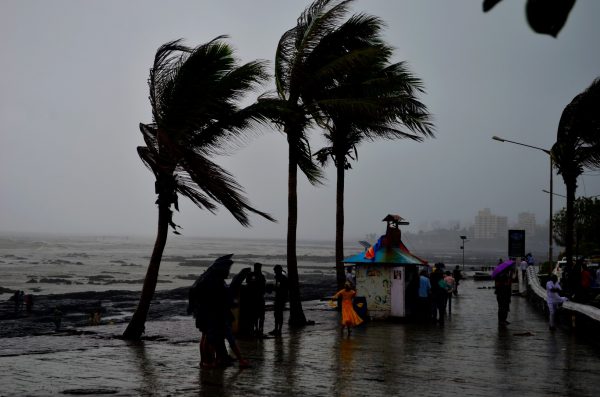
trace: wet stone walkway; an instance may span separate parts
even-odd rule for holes
[[[598,348],[579,339],[564,328],[550,333],[545,317],[521,297],[513,297],[508,327],[497,327],[495,295],[490,283],[469,281],[462,282],[460,296],[453,300],[453,312],[443,328],[433,324],[407,324],[372,322],[356,329],[350,338],[340,336],[337,313],[322,302],[305,302],[306,317],[317,324],[294,332],[285,328],[282,338],[239,341],[242,350],[252,364],[251,368],[241,370],[234,366],[223,370],[200,370],[198,364],[198,333],[190,317],[179,317],[164,321],[154,321],[147,324],[147,333],[152,338],[141,343],[130,343],[113,338],[122,332],[124,324],[89,327],[93,334],[40,336],[0,339],[0,396],[92,395],[221,396],[388,396],[597,396],[600,383],[600,352]],[[266,330],[271,325],[272,313],[268,312]]]

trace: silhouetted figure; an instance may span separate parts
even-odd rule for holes
[[[246,368],[250,366],[249,362],[243,358],[241,351],[233,334],[233,326],[234,316],[230,309],[226,316],[225,338],[229,345],[232,352],[233,352],[239,363],[239,368]],[[229,295],[229,303],[231,309],[235,306],[235,301],[234,297],[237,293],[236,288],[232,288],[231,285],[227,288]]]
[[[246,281],[247,285],[247,298],[249,301],[246,306],[248,309],[252,328],[251,333],[259,337],[262,337],[264,333],[265,305],[266,280],[262,272],[262,263],[254,263],[254,271],[248,274]]]
[[[63,312],[58,308],[60,307],[56,306],[53,313],[53,322],[55,326],[55,330],[56,332],[60,331],[61,324]]]
[[[15,291],[11,298],[12,301],[13,299],[14,305],[14,314],[17,315],[19,310],[19,303],[20,295],[20,291]]]
[[[29,315],[32,311],[33,303],[33,296],[32,294],[28,294],[26,295],[25,296],[25,305],[26,311]]]
[[[436,263],[430,277],[432,300],[432,320],[443,326],[445,322],[445,317],[446,305],[448,296],[446,283],[444,279],[443,264],[439,263]]]
[[[461,271],[458,265],[457,265],[453,271],[453,273],[452,275],[455,281],[455,285],[453,294],[456,296],[458,295],[458,288],[460,284],[460,282],[463,278],[462,272]]]
[[[498,306],[498,321],[499,325],[506,325],[511,324],[507,321],[507,317],[510,310],[511,297],[512,293],[512,284],[514,268],[514,264],[495,277],[495,290]]]
[[[274,317],[275,325],[273,330],[268,334],[276,336],[281,336],[283,321],[283,314],[288,297],[289,286],[287,277],[283,273],[283,269],[281,265],[275,265],[273,269],[275,274],[275,283],[272,289],[275,294],[274,303]]]
[[[192,286],[189,293],[188,313],[193,313],[196,320],[196,326],[202,333],[200,344],[200,367],[205,368],[213,368],[220,365],[226,365],[229,361],[224,341],[228,318],[231,314],[230,301],[230,296],[226,286],[225,281],[229,274],[230,268],[233,263],[231,259],[233,253],[219,258],[200,276]]]

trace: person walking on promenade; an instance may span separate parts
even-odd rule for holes
[[[274,317],[275,325],[273,330],[268,334],[276,336],[281,336],[283,321],[283,314],[288,297],[288,291],[289,289],[287,277],[283,273],[283,269],[281,265],[275,265],[273,269],[275,274],[275,284],[272,289],[275,294],[274,303]]]
[[[462,279],[463,278],[462,273],[458,265],[457,264],[454,270],[452,275],[455,281],[455,285],[453,294],[456,296],[458,295],[458,289],[460,282]]]
[[[559,294],[562,290],[556,274],[552,274],[549,281],[546,283],[547,299],[547,303],[549,311],[549,328],[551,331],[555,330],[556,325],[555,320],[556,313],[559,307],[567,298],[559,296]]]
[[[527,279],[527,274],[526,276],[527,268],[529,265],[527,261],[526,257],[523,257],[520,262],[520,269],[522,277],[523,283],[525,283]]]
[[[418,300],[418,318],[422,320],[430,318],[431,312],[431,304],[430,300],[431,292],[431,284],[426,270],[422,270],[419,277]]]
[[[345,283],[345,288],[337,292],[331,299],[333,301],[341,297],[342,304],[342,308],[341,331],[343,336],[344,328],[345,326],[347,329],[348,337],[351,334],[352,328],[362,323],[364,321],[358,315],[355,311],[353,307],[353,300],[356,295],[356,291],[354,290],[351,282],[347,281]]]
[[[512,282],[514,275],[514,263],[495,277],[495,292],[498,305],[498,321],[499,325],[507,325],[511,323],[506,319],[510,310],[511,297],[512,293]]]
[[[456,284],[455,280],[452,276],[452,274],[450,271],[446,271],[445,274],[444,280],[447,286],[447,296],[448,310],[448,314],[451,315],[452,309],[452,296],[455,290]]]

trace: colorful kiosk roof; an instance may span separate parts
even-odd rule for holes
[[[399,229],[399,225],[408,224],[405,220],[398,215],[388,215],[382,220],[387,222],[386,234],[380,237],[377,242],[365,251],[347,258],[342,261],[343,263],[362,264],[376,264],[411,265],[419,265],[428,266],[428,262],[410,252],[401,240],[401,234]]]

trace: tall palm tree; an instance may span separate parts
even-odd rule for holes
[[[345,171],[351,168],[350,160],[357,160],[357,146],[366,140],[385,139],[410,139],[416,141],[422,141],[424,137],[433,137],[433,128],[427,108],[416,98],[416,94],[423,91],[423,86],[420,80],[414,77],[403,62],[390,64],[389,59],[393,52],[381,40],[379,34],[383,24],[378,18],[364,16],[360,16],[353,22],[368,25],[372,33],[369,41],[357,43],[364,59],[347,74],[338,78],[335,83],[317,94],[319,98],[320,122],[325,128],[325,137],[329,145],[314,154],[323,166],[331,159],[336,167],[336,244],[335,248],[337,281],[339,289],[343,286],[345,279],[343,264],[344,206]]]
[[[149,77],[150,99],[153,117],[153,124],[139,124],[146,146],[138,148],[138,153],[146,166],[154,173],[158,210],[158,231],[138,306],[123,335],[127,339],[139,339],[144,331],[145,323],[157,281],[161,260],[170,225],[176,234],[178,226],[173,222],[171,206],[178,210],[178,194],[188,197],[195,204],[214,213],[220,203],[244,226],[249,226],[248,211],[272,220],[270,216],[251,207],[231,174],[210,160],[211,155],[226,153],[241,136],[241,132],[254,121],[266,121],[256,105],[240,108],[238,102],[242,97],[266,79],[264,62],[251,62],[238,66],[231,47],[223,41],[224,36],[220,36],[211,41],[195,48],[184,47],[179,40],[166,43],[158,49]]]
[[[565,107],[558,126],[557,141],[552,148],[552,154],[558,173],[562,175],[566,188],[566,218],[565,255],[567,259],[567,271],[571,269],[573,262],[573,238],[575,223],[574,205],[577,186],[577,178],[583,173],[584,169],[595,169],[600,168],[600,79],[596,79],[585,91],[578,95]]]
[[[333,84],[338,76],[348,73],[362,58],[361,53],[344,47],[351,40],[368,40],[370,32],[362,31],[359,25],[352,24],[353,18],[348,17],[351,0],[315,0],[298,18],[296,26],[285,32],[278,43],[275,60],[275,79],[281,114],[278,122],[287,136],[289,161],[288,166],[288,219],[287,242],[287,266],[290,285],[290,325],[304,325],[306,321],[301,304],[297,267],[296,244],[297,222],[297,173],[298,167],[306,175],[309,182],[315,184],[321,181],[322,173],[313,161],[307,133],[318,117],[317,93],[324,86]]]

